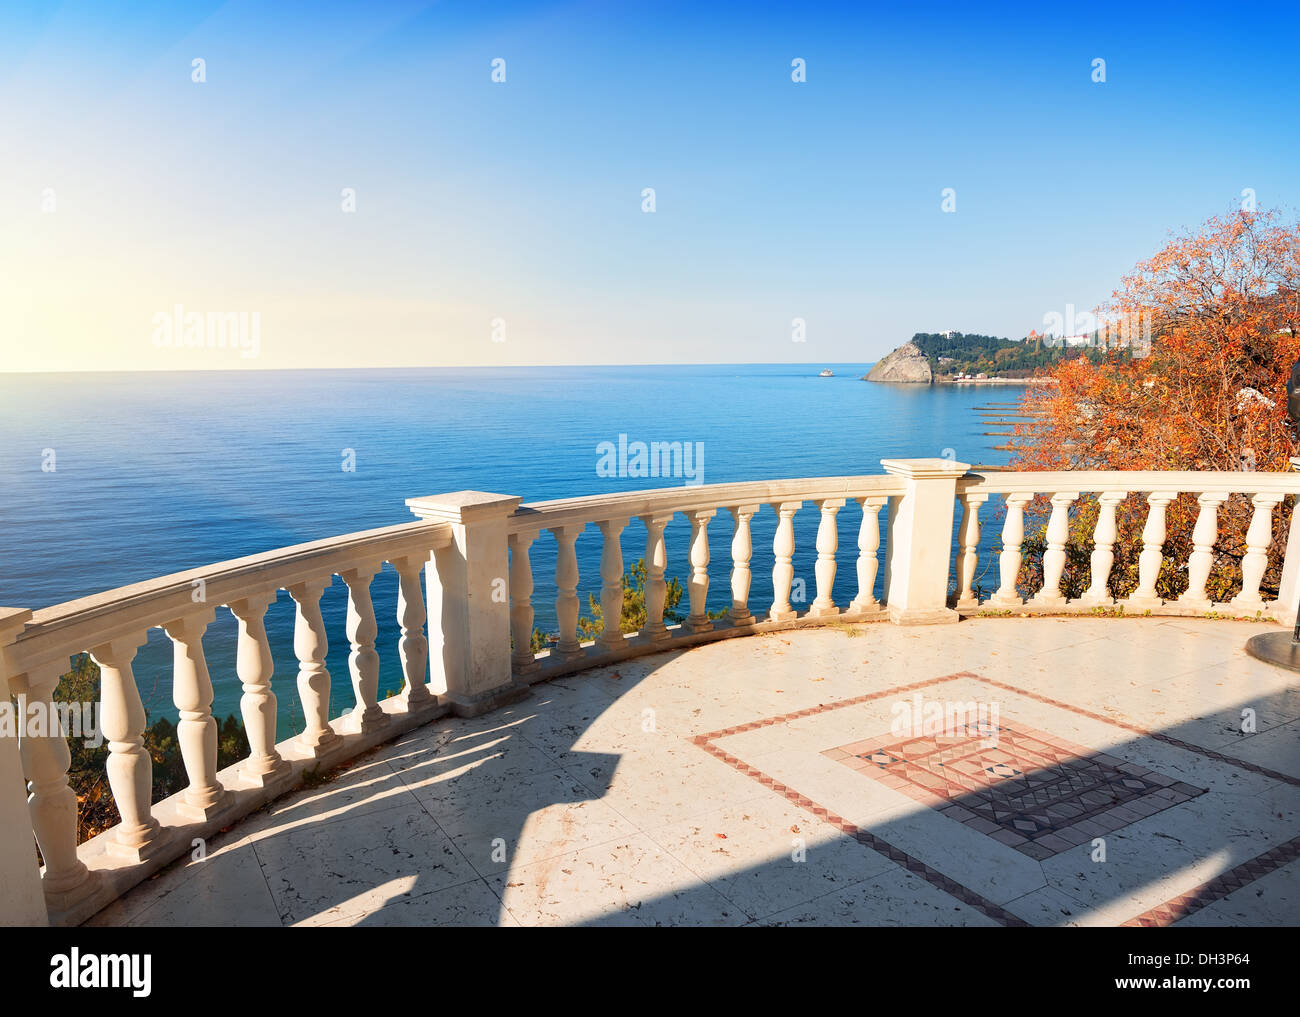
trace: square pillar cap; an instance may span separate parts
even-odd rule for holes
[[[416,517],[435,521],[467,523],[506,517],[512,513],[522,501],[521,497],[469,490],[445,494],[406,499],[406,504]]]
[[[26,624],[32,617],[32,610],[26,609],[0,607],[0,646],[7,644],[22,631]]]
[[[959,477],[970,470],[970,464],[939,457],[912,459],[881,459],[881,466],[890,474],[910,479],[934,479]]]

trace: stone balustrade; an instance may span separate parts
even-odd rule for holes
[[[957,499],[961,506],[955,607],[960,613],[1013,609],[1019,613],[1085,613],[1118,608],[1129,614],[1193,616],[1212,612],[1218,616],[1263,617],[1289,622],[1295,617],[1300,556],[1291,552],[1300,545],[1300,513],[1293,514],[1279,598],[1265,602],[1260,589],[1273,536],[1275,512],[1287,497],[1296,495],[1298,474],[1266,473],[1099,471],[1089,472],[965,474],[958,483]],[[1227,603],[1214,603],[1205,592],[1220,532],[1218,518],[1220,507],[1233,497],[1250,500],[1251,518],[1244,536],[1246,551],[1240,568],[1241,591]],[[1167,507],[1181,495],[1194,495],[1199,506],[1187,568],[1187,589],[1174,600],[1157,596],[1157,581],[1165,561]],[[1133,496],[1146,501],[1136,589],[1118,604],[1108,591],[1117,537],[1116,507]],[[1095,498],[1097,507],[1087,589],[1080,597],[1067,601],[1060,584],[1066,563],[1071,512],[1084,497]],[[1005,506],[995,592],[980,602],[972,588],[981,532],[980,513],[991,497],[1001,497]],[[1025,508],[1036,499],[1045,500],[1049,506],[1042,563],[1042,587],[1025,598],[1017,587],[1023,558]]]
[[[721,639],[834,622],[955,623],[964,612],[1071,613],[1111,606],[1106,583],[1114,558],[1117,505],[1136,493],[1147,501],[1137,588],[1123,606],[1136,614],[1234,613],[1289,621],[1296,609],[1300,527],[1291,524],[1280,597],[1266,602],[1260,592],[1277,506],[1300,491],[1300,474],[1224,473],[975,473],[950,459],[883,460],[884,474],[685,487],[522,504],[520,498],[472,491],[407,501],[418,521],[306,544],[141,583],[35,612],[0,607],[0,679],[20,704],[49,703],[74,654],[89,653],[100,667],[102,728],[108,744],[107,776],[122,822],[84,844],[76,844],[77,801],[67,782],[70,754],[61,730],[0,739],[0,922],[76,924],[207,837],[295,786],[308,769],[336,764],[447,712],[470,717],[525,696],[538,681],[643,654]],[[173,643],[172,690],[188,787],[160,803],[151,800],[151,761],[142,744],[146,719],[131,662],[152,628],[162,629]],[[594,642],[580,639],[576,540],[590,527],[600,534],[599,603],[605,620],[622,617],[625,539],[644,537],[646,623],[634,634],[610,623]],[[204,656],[204,636],[220,608],[237,622],[236,674],[250,755],[218,772],[212,677]],[[292,599],[302,730],[277,739],[274,670],[264,619],[282,589]],[[1205,589],[1224,501],[1245,496],[1253,506],[1238,596],[1227,604],[1210,604]],[[1188,492],[1200,502],[1185,593],[1170,603],[1157,597],[1168,504]],[[355,706],[343,716],[330,720],[329,638],[319,602],[336,575],[346,584],[348,663]],[[1098,498],[1088,592],[1072,601],[1061,593],[1072,509],[1082,496]],[[557,639],[539,654],[531,650],[536,582],[531,555],[542,541],[554,541]],[[691,537],[676,553],[687,560],[688,613],[680,625],[665,624],[667,528],[675,518],[689,522]],[[1049,504],[1041,590],[1020,590],[1026,508],[1038,498]],[[805,611],[793,599],[796,514],[815,513],[815,596]],[[1004,504],[996,589],[981,601],[974,586],[981,552],[981,510]],[[385,562],[397,572],[397,646],[379,646],[371,582]],[[852,501],[861,508],[854,569],[838,569],[840,512]],[[401,696],[377,701],[379,657],[396,650],[405,682]],[[726,611],[713,618],[706,608],[712,580],[726,567]],[[730,526],[730,561],[711,561],[709,529]],[[754,548],[752,521],[762,513],[775,523],[771,548]],[[770,568],[772,604],[750,603],[753,576]],[[22,776],[30,796],[11,794]],[[875,594],[883,550],[883,593]],[[33,838],[45,863],[38,875]]]

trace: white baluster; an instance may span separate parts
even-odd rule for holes
[[[1218,510],[1225,498],[1224,493],[1206,492],[1197,497],[1200,508],[1192,536],[1193,551],[1189,558],[1188,569],[1189,581],[1187,590],[1176,600],[1179,605],[1208,610],[1212,604],[1206,594],[1206,587],[1214,556],[1214,548],[1218,534]]]
[[[755,619],[748,606],[749,593],[752,579],[750,564],[752,553],[752,539],[750,521],[760,508],[757,504],[735,506],[730,508],[734,524],[734,532],[731,546],[732,562],[731,586],[732,602],[728,615],[728,621],[732,626],[741,627],[754,625]]]
[[[217,725],[212,713],[213,690],[202,647],[202,637],[214,614],[214,609],[209,608],[166,623],[164,629],[173,642],[173,699],[179,715],[176,734],[189,782],[177,811],[184,817],[195,820],[207,820],[229,805],[231,800],[217,778]]]
[[[1281,500],[1281,495],[1266,493],[1256,493],[1252,499],[1254,509],[1246,536],[1247,552],[1242,561],[1242,590],[1231,601],[1232,606],[1241,609],[1263,609],[1264,602],[1260,595],[1260,584],[1267,565],[1267,550],[1272,541],[1272,511]]]
[[[517,675],[531,674],[540,669],[532,645],[534,614],[531,599],[534,587],[530,557],[530,548],[537,536],[537,531],[521,531],[509,535],[510,562],[511,633],[513,646],[511,659],[512,671]]]
[[[399,576],[399,587],[397,601],[397,617],[400,627],[399,656],[402,663],[405,680],[403,692],[409,711],[431,702],[435,699],[428,686],[428,668],[429,646],[424,631],[427,614],[421,583],[421,574],[427,560],[412,556],[390,559]]]
[[[362,563],[340,573],[349,590],[346,631],[351,648],[349,656],[349,669],[353,687],[355,705],[349,715],[349,728],[356,733],[366,733],[388,724],[391,719],[378,704],[378,682],[380,661],[375,645],[378,630],[370,590],[371,581],[381,566],[378,561]]]
[[[814,569],[817,587],[817,593],[809,612],[810,617],[828,617],[838,615],[841,611],[834,605],[833,586],[836,570],[835,556],[838,546],[838,537],[836,514],[845,504],[846,499],[821,499],[814,502],[820,511],[820,518],[816,539],[817,558]]]
[[[579,605],[576,589],[579,578],[575,543],[585,524],[559,527],[551,530],[557,541],[557,553],[555,577],[558,592],[555,603],[555,608],[559,630],[555,654],[566,660],[573,660],[583,657],[584,651],[577,637],[577,624],[579,616]]]
[[[602,535],[601,575],[602,583],[600,602],[603,625],[601,633],[597,641],[600,647],[611,652],[623,649],[626,642],[621,629],[623,603],[624,599],[623,574],[624,569],[620,537],[628,522],[627,518],[599,520],[598,527]]]
[[[692,569],[688,587],[689,593],[690,613],[683,626],[692,633],[712,631],[713,623],[707,616],[707,595],[709,584],[708,568],[710,555],[707,533],[708,522],[717,512],[713,509],[703,510],[693,510],[688,512],[692,527],[690,547],[690,562]]]
[[[989,497],[986,492],[966,492],[961,495],[963,506],[963,514],[959,529],[961,552],[957,562],[957,590],[956,607],[977,607],[979,602],[973,588],[978,565],[978,551],[980,535],[979,510]]]
[[[1094,531],[1094,548],[1090,560],[1090,587],[1079,599],[1079,603],[1086,606],[1111,606],[1115,601],[1109,592],[1108,583],[1114,559],[1113,547],[1117,537],[1116,506],[1127,497],[1127,493],[1119,490],[1100,493],[1098,500],[1098,518]]]
[[[318,760],[341,743],[340,736],[328,726],[331,678],[325,661],[328,649],[328,640],[319,604],[324,589],[332,583],[332,575],[302,582],[288,588],[296,606],[294,647],[299,663],[297,687],[305,718],[305,729],[298,737],[299,744]]]
[[[857,542],[859,552],[857,564],[858,593],[850,605],[850,611],[865,611],[880,606],[873,593],[879,565],[877,554],[880,544],[879,511],[888,500],[886,496],[869,496],[859,498],[863,511]]]
[[[1147,499],[1149,507],[1142,535],[1143,548],[1139,556],[1139,584],[1136,590],[1124,603],[1126,609],[1148,610],[1163,605],[1163,600],[1156,594],[1156,586],[1163,558],[1163,546],[1166,536],[1166,508],[1177,494],[1173,492],[1153,492]]]
[[[802,501],[772,503],[779,517],[773,543],[774,561],[773,574],[774,600],[768,615],[770,621],[781,622],[795,619],[797,615],[790,602],[793,574],[792,558],[795,547],[793,527],[793,517],[802,505]]]
[[[28,674],[24,694],[21,687],[11,690],[25,696],[27,707],[38,706],[52,722],[42,736],[20,731],[19,747],[29,791],[28,806],[35,838],[45,863],[42,886],[47,903],[53,909],[64,910],[95,892],[101,877],[90,872],[77,855],[78,800],[67,779],[71,758],[65,731],[52,725],[59,722],[59,713],[54,707],[54,691],[65,668],[63,663],[56,663]]]
[[[638,517],[647,530],[647,537],[645,554],[646,570],[645,592],[647,612],[647,621],[643,634],[655,642],[672,638],[664,620],[667,591],[667,585],[664,577],[666,565],[666,548],[664,538],[664,528],[673,516],[672,512]]]
[[[238,632],[236,672],[242,683],[241,712],[251,755],[241,764],[240,775],[242,780],[258,787],[265,787],[289,775],[291,768],[275,748],[278,700],[272,689],[273,662],[264,622],[265,613],[276,598],[275,591],[267,591],[230,603],[228,607],[237,620]]]
[[[152,815],[152,762],[143,745],[143,737],[147,719],[132,670],[132,661],[146,638],[144,632],[112,641],[94,648],[90,653],[101,671],[101,726],[110,751],[106,766],[109,783],[121,820],[106,850],[136,863],[147,858],[161,842],[160,824]]]
[[[1079,496],[1079,492],[1056,492],[1050,497],[1052,508],[1046,533],[1047,546],[1043,558],[1043,586],[1032,599],[1032,603],[1048,606],[1060,606],[1066,604],[1066,598],[1061,591],[1061,582],[1067,557],[1066,549],[1069,537],[1069,508]]]
[[[1034,496],[1032,492],[1017,492],[1006,495],[1006,517],[1002,534],[1003,549],[999,557],[1000,585],[998,591],[987,601],[991,605],[1002,607],[1020,606],[1024,603],[1017,590],[1017,581],[1022,560],[1021,547],[1024,537],[1024,507]]]

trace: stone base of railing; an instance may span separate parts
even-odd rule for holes
[[[946,608],[939,608],[930,610],[892,610],[888,612],[889,619],[893,624],[902,625],[925,625],[948,624],[957,623],[960,619],[959,614],[954,610]]]
[[[540,672],[540,667],[521,673],[516,673],[512,683],[491,690],[476,696],[467,696],[456,694],[445,695],[441,698],[449,706],[451,714],[464,718],[476,717],[528,697],[531,693],[530,684]]]
[[[1105,605],[1079,599],[1057,604],[1044,604],[1030,601],[1017,606],[1007,606],[990,600],[977,604],[957,604],[955,610],[963,617],[998,616],[1082,616],[1092,615],[1110,617],[1178,617],[1277,622],[1292,624],[1295,618],[1270,601],[1261,607],[1248,607],[1235,606],[1230,603],[1185,604],[1175,600],[1143,602],[1137,608],[1130,602],[1120,601]]]
[[[79,846],[78,855],[90,871],[94,886],[79,888],[71,902],[61,896],[47,895],[50,925],[75,927],[168,864],[197,850],[196,841],[204,841],[302,783],[306,771],[329,769],[353,759],[365,751],[454,711],[453,704],[445,697],[432,696],[410,709],[404,697],[396,696],[379,702],[388,722],[364,732],[353,731],[351,715],[340,716],[329,724],[339,738],[330,742],[324,754],[315,756],[294,737],[276,746],[286,765],[276,779],[255,781],[242,777],[243,760],[219,772],[218,779],[227,790],[227,800],[219,813],[199,822],[189,817],[183,791],[154,805],[152,813],[162,826],[141,862],[126,861],[115,850],[116,826]]]
[[[818,628],[855,623],[888,621],[888,611],[885,605],[877,603],[864,609],[849,607],[834,615],[814,616],[811,611],[804,613],[793,612],[774,621],[766,615],[756,616],[746,624],[734,624],[726,617],[716,619],[711,628],[693,632],[684,625],[667,626],[667,637],[651,638],[641,634],[625,636],[620,648],[612,649],[598,642],[585,643],[580,653],[569,655],[545,652],[537,656],[538,669],[527,675],[516,674],[516,680],[526,680],[531,684],[645,655],[682,649],[720,640],[802,628]]]

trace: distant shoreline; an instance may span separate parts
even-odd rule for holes
[[[953,385],[957,386],[998,384],[1005,385],[1056,385],[1058,381],[1054,378],[988,378],[984,379],[934,379],[932,384]]]

